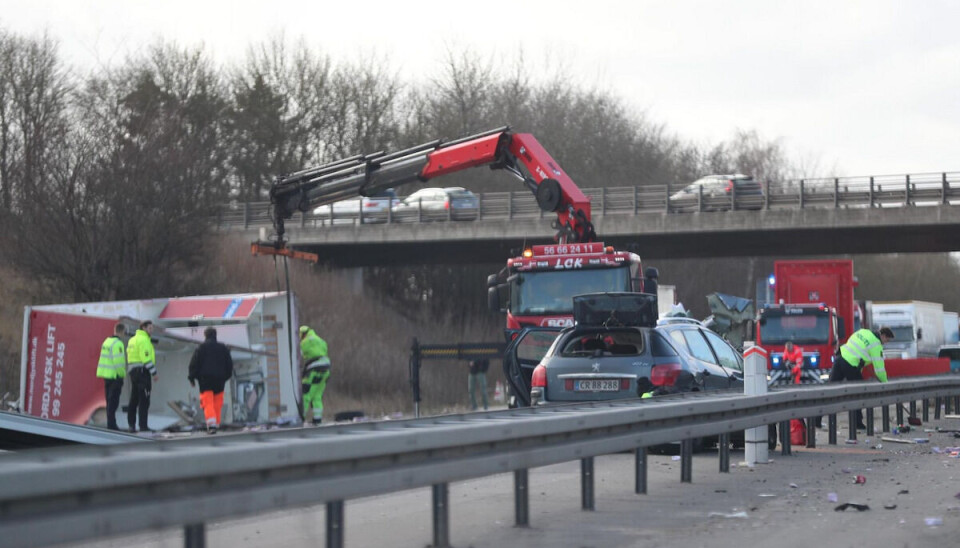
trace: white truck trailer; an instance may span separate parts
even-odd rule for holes
[[[922,301],[892,301],[890,302],[872,302],[870,309],[871,324],[875,330],[885,326],[892,329],[895,335],[895,339],[884,346],[884,358],[903,358],[936,357],[939,347],[944,344],[944,317],[942,304]]]
[[[944,340],[943,344],[948,345],[955,345],[960,344],[960,314],[953,312],[943,311],[944,333]]]

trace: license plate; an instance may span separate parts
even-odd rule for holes
[[[618,391],[620,387],[620,381],[617,379],[608,379],[592,380],[579,380],[574,382],[574,390],[578,392],[583,392],[587,391],[591,392],[606,391]]]

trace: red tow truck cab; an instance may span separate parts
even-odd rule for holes
[[[501,273],[506,275],[505,283],[498,283],[503,279],[495,274],[488,278],[490,309],[505,310],[507,315],[506,326],[508,334],[529,326],[542,327],[565,327],[573,325],[573,296],[590,293],[615,292],[641,292],[643,288],[641,260],[635,253],[615,250],[601,242],[535,245],[520,256],[508,259],[505,271]]]
[[[756,342],[768,352],[771,383],[792,382],[790,368],[783,363],[784,345],[789,341],[802,348],[804,358],[802,383],[824,383],[832,369],[838,348],[857,325],[857,307],[854,300],[854,292],[857,282],[853,274],[852,260],[799,260],[794,261],[775,261],[774,268],[775,303],[762,307],[758,313]]]

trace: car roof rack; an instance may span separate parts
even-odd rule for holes
[[[679,316],[668,316],[657,320],[657,326],[684,323],[689,324],[703,326],[703,322],[694,318],[685,317]]]

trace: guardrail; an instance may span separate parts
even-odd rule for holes
[[[643,213],[679,214],[709,211],[832,208],[869,208],[948,205],[960,205],[960,172],[792,180],[780,183],[764,183],[760,194],[727,194],[713,195],[702,191],[683,193],[685,185],[645,185],[641,186],[585,188],[583,192],[591,198],[593,217],[609,215],[635,215]],[[311,212],[296,214],[288,224],[306,227],[388,223],[408,223],[450,221],[475,222],[490,220],[538,218],[546,215],[537,205],[534,197],[527,189],[509,192],[478,193],[479,207],[474,210],[448,210],[409,209],[399,213],[388,211],[371,214],[318,215]],[[269,202],[244,202],[220,210],[216,223],[221,229],[245,229],[272,225]]]
[[[342,546],[344,500],[426,486],[433,487],[434,546],[447,546],[449,530],[447,483],[514,471],[517,525],[529,523],[527,469],[581,459],[581,498],[584,509],[593,509],[593,457],[626,450],[636,451],[636,492],[646,492],[646,447],[682,440],[681,481],[691,481],[693,439],[720,433],[720,471],[729,466],[729,446],[724,443],[730,432],[799,418],[830,414],[830,427],[836,427],[835,412],[883,406],[885,419],[889,405],[926,398],[938,398],[960,396],[960,375],[894,381],[884,384],[850,383],[822,386],[802,386],[752,397],[732,392],[703,392],[670,397],[443,416],[426,419],[353,424],[311,429],[296,429],[106,447],[80,447],[0,455],[0,537],[6,547],[33,546],[183,526],[186,546],[203,546],[206,522],[316,503],[326,503],[327,546]]]

